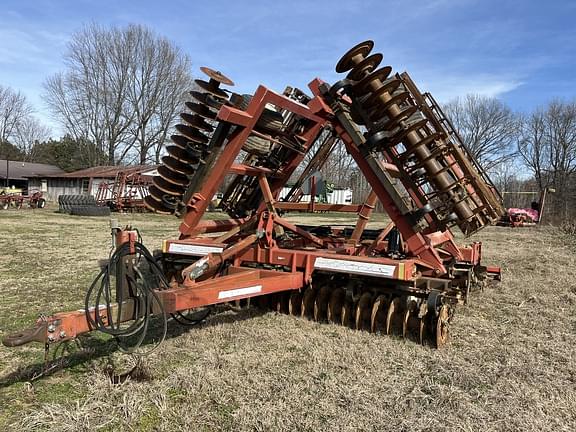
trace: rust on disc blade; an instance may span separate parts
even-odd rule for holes
[[[373,105],[369,113],[369,117],[373,120],[377,120],[383,117],[383,115],[388,116],[390,107],[394,105],[400,105],[411,95],[407,92],[403,92],[393,96],[390,100],[384,103],[380,101],[372,101]],[[399,110],[403,107],[398,106]]]
[[[225,101],[213,97],[206,93],[195,91],[190,91],[191,96],[202,104],[214,109],[219,110]]]
[[[373,71],[381,62],[383,58],[383,54],[377,53],[367,57],[353,68],[348,74],[346,78],[351,80],[356,81],[360,80]]]
[[[352,48],[346,53],[343,56],[337,64],[335,69],[337,73],[342,73],[347,71],[353,68],[356,64],[351,60],[355,57],[359,55],[365,57],[369,54],[373,47],[375,43],[371,40],[367,40],[358,44]]]
[[[415,149],[421,146],[428,145],[437,140],[442,138],[442,134],[440,132],[436,132],[431,134],[416,143],[416,144],[408,146],[405,151],[399,155],[399,160],[403,163],[410,159],[414,154]],[[409,167],[413,170],[417,168],[414,167]],[[419,163],[415,165],[420,165]]]
[[[407,108],[401,111],[399,114],[392,118],[389,117],[389,113],[382,114],[382,118],[379,119],[378,116],[381,112],[373,112],[371,116],[372,121],[378,124],[376,128],[378,130],[391,130],[397,127],[400,123],[402,121],[406,120],[419,110],[416,106],[412,105]],[[384,120],[384,116],[386,116],[386,120],[383,124],[379,124]]]
[[[167,194],[159,189],[153,184],[149,186],[150,196],[159,203],[166,209],[171,211],[175,210],[178,202],[178,198],[174,196]]]
[[[436,324],[435,335],[436,335],[435,342],[437,348],[441,348],[445,346],[448,342],[449,336],[449,321],[448,323],[449,315],[448,305],[443,305],[440,309],[436,320]]]
[[[416,301],[412,300],[404,313],[403,322],[402,337],[407,338],[413,334],[415,327],[417,319],[418,311]]]
[[[186,186],[189,182],[188,177],[176,172],[171,170],[165,165],[160,165],[157,169],[159,175],[167,181],[174,184],[181,186]]]
[[[162,204],[166,209],[171,210],[175,209],[175,198],[172,196],[167,194],[159,189],[153,184],[149,186],[149,192],[151,197],[155,200]]]
[[[366,105],[374,106],[376,108],[380,110],[385,110],[394,104],[399,104],[406,100],[410,97],[410,92],[404,91],[399,93],[393,94],[391,98],[387,101],[383,103],[379,98],[372,96],[367,100]]]
[[[327,313],[328,305],[330,297],[330,289],[326,286],[320,287],[320,289],[314,303],[314,320],[318,322],[322,322],[327,320]]]
[[[390,141],[391,145],[395,145],[402,141],[410,133],[416,131],[424,127],[428,123],[428,119],[423,119],[412,124],[405,129],[402,129],[392,137]]]
[[[211,79],[216,81],[222,84],[230,86],[234,86],[234,82],[219,71],[216,71],[208,67],[203,66],[199,69]]]
[[[173,146],[167,146],[166,149],[169,155],[178,160],[184,163],[193,164],[197,164],[199,161],[202,153],[200,151],[189,148],[183,149],[180,147],[171,145]]]
[[[388,107],[390,103],[396,103],[407,98],[410,94],[408,92],[404,92],[397,94],[393,95],[393,92],[397,89],[399,82],[397,83],[392,80],[381,87],[377,91],[373,92],[363,104],[366,108],[373,107],[380,109]],[[381,101],[381,97],[385,94],[389,94],[387,95],[395,102],[390,102],[388,101],[384,103]]]
[[[419,319],[419,326],[418,341],[421,345],[425,345],[428,336],[427,329],[428,313],[420,318]]]
[[[344,304],[346,294],[342,288],[335,288],[331,294],[328,305],[327,315],[328,321],[334,323],[341,324],[342,318],[342,308]]]
[[[388,121],[385,126],[385,129],[391,129],[395,127],[402,121],[409,118],[410,117],[419,110],[418,109],[417,107],[413,105],[412,105],[402,111],[397,115],[393,118]]]
[[[204,144],[208,143],[209,140],[208,137],[198,130],[198,129],[188,125],[178,124],[175,127],[177,131],[184,135],[192,141]]]
[[[187,113],[181,113],[180,116],[185,122],[194,127],[204,130],[211,133],[214,129],[211,125],[204,120],[200,115],[196,114],[192,115]]]
[[[372,307],[370,328],[372,333],[380,332],[385,328],[387,313],[386,315],[387,302],[388,304],[386,297],[383,295],[381,295],[376,298]]]
[[[172,142],[177,146],[183,149],[187,149],[189,145],[194,144],[194,142],[187,138],[181,135],[172,135],[171,138]]]
[[[392,334],[396,334],[398,331],[397,325],[398,317],[400,306],[400,298],[396,297],[389,305],[387,314],[386,323],[385,333],[388,335]]]
[[[379,81],[382,83],[387,80],[392,70],[391,66],[384,66],[367,76],[362,79],[355,84],[354,84],[353,88],[356,93],[360,95],[370,92],[370,83]],[[401,83],[398,79],[398,84],[396,87]]]
[[[382,124],[379,120],[374,130],[378,130],[380,131],[385,130],[389,131],[395,129],[399,126],[401,122],[406,121],[416,112],[418,111],[418,107],[414,106],[415,105],[410,105],[409,107],[402,111],[397,116],[392,118],[387,118]]]
[[[191,175],[195,172],[195,168],[189,164],[186,164],[179,161],[170,156],[162,156],[162,163],[172,170],[181,174],[186,175]]]
[[[314,313],[314,303],[316,296],[316,291],[311,288],[307,288],[303,294],[301,315],[308,318],[313,319]]]
[[[211,110],[207,105],[200,103],[196,103],[188,101],[185,104],[188,109],[196,114],[201,116],[206,119],[215,120],[218,112]]]
[[[191,159],[196,163],[200,160],[204,152],[203,149],[197,147],[192,145],[188,145],[188,146],[185,150],[189,158],[193,158]],[[180,151],[183,149],[179,149]]]
[[[297,290],[295,290],[291,292],[291,293],[289,301],[289,313],[294,316],[301,316],[302,294]]]
[[[370,330],[370,321],[372,306],[372,298],[371,293],[365,292],[360,298],[356,306],[355,315],[355,328],[358,330]]]
[[[228,94],[224,91],[219,88],[214,86],[210,83],[206,81],[199,79],[194,79],[195,83],[205,91],[211,95],[217,98],[222,99],[228,99]]]
[[[147,208],[154,212],[161,214],[167,215],[171,215],[173,212],[170,210],[164,207],[160,202],[153,198],[149,195],[144,198],[144,203]]]
[[[157,188],[157,187],[152,184],[153,185],[150,185],[148,190],[151,197],[157,201],[160,202],[162,202],[162,197],[164,193]]]
[[[345,300],[342,307],[341,318],[341,325],[352,328],[355,322],[354,317],[354,302],[350,300],[346,299]]]
[[[157,188],[166,193],[170,195],[177,196],[181,196],[184,192],[184,188],[173,184],[168,182],[162,178],[157,176],[158,177],[153,177],[153,183]]]
[[[279,297],[276,311],[283,314],[289,314],[290,295],[288,292],[284,292],[279,294]]]

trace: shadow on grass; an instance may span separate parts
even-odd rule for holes
[[[16,383],[37,380],[51,375],[66,368],[72,368],[84,365],[94,360],[105,357],[121,349],[116,339],[109,337],[105,339],[96,335],[84,335],[72,342],[56,345],[50,354],[47,362],[42,361],[21,367],[12,372],[0,377],[0,388],[8,387]],[[192,330],[198,330],[212,326],[229,324],[262,315],[268,311],[251,307],[231,313],[224,313],[225,309],[219,309],[204,321],[195,326],[184,326],[169,318],[166,339],[178,337]],[[161,338],[163,330],[162,321],[157,317],[153,317],[150,323],[147,336],[141,346],[153,346]],[[129,347],[137,340],[137,335],[123,340],[122,345]]]

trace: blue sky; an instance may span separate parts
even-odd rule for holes
[[[173,1],[49,0],[3,0],[0,15],[0,83],[21,90],[35,106],[38,116],[48,123],[49,115],[42,101],[42,84],[46,77],[64,68],[62,57],[71,34],[88,22],[116,25],[131,23],[144,24],[172,40],[191,57],[195,75],[202,64],[221,70],[237,83],[236,91],[253,92],[260,82],[280,91],[287,85],[303,87],[316,75],[329,82],[339,79],[333,67],[343,53],[358,42],[367,39],[375,40],[375,50],[384,53],[384,62],[398,71],[407,70],[422,90],[430,91],[441,102],[466,93],[476,93],[501,98],[515,110],[528,111],[556,97],[571,99],[576,95],[576,1],[439,0],[323,1],[223,1]]]

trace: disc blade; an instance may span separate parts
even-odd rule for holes
[[[201,116],[206,119],[215,120],[218,112],[212,110],[205,104],[200,103],[186,102],[186,107],[191,111],[196,114]]]
[[[208,67],[203,66],[199,69],[211,79],[225,85],[231,86],[235,85],[233,81],[219,71],[216,71]]]
[[[161,158],[162,163],[172,170],[179,173],[187,176],[191,175],[195,172],[195,168],[189,164],[185,164],[177,160],[170,156],[165,156]]]
[[[337,73],[342,73],[352,69],[355,65],[353,58],[358,56],[363,57],[368,56],[374,45],[374,43],[371,39],[358,44],[345,53],[342,57],[337,64],[335,69]]]
[[[200,115],[196,114],[192,115],[187,113],[180,113],[180,117],[189,125],[208,132],[211,132],[215,129],[211,125],[204,120]]]
[[[174,184],[181,186],[186,186],[189,182],[188,177],[176,172],[171,170],[164,165],[160,165],[157,169],[159,175],[167,181]]]
[[[188,125],[178,124],[175,127],[177,131],[184,135],[187,138],[192,141],[204,144],[209,142],[209,138],[201,132],[196,128]]]
[[[158,176],[152,178],[153,184],[159,189],[167,194],[175,196],[181,196],[184,192],[184,188],[180,186],[171,183]]]

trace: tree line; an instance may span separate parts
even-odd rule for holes
[[[60,140],[48,140],[52,132],[33,116],[33,109],[22,93],[0,85],[0,157],[29,161],[50,163],[51,150],[58,154],[69,154],[69,160],[58,159],[61,168],[106,165],[158,163],[162,149],[184,101],[184,95],[192,86],[190,59],[172,42],[142,25],[107,28],[92,23],[72,36],[64,57],[65,70],[47,78],[44,83],[43,99],[53,118],[66,133]],[[68,152],[72,143],[76,143],[75,151]]]

